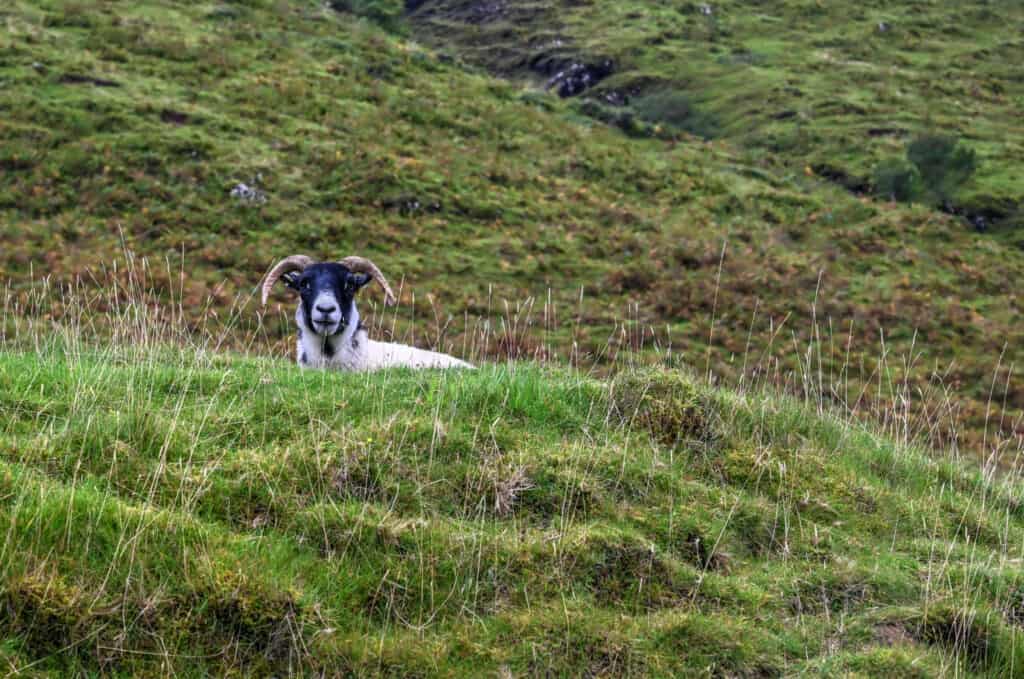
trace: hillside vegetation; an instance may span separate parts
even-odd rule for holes
[[[488,77],[399,35],[408,29],[389,5],[260,0],[243,3],[71,0],[14,0],[0,9],[0,275],[23,309],[34,277],[63,283],[79,279],[100,289],[125,281],[115,262],[123,250],[148,259],[150,286],[197,327],[219,320],[236,329],[225,337],[233,346],[286,350],[289,309],[283,292],[263,319],[249,294],[273,260],[296,251],[326,257],[357,253],[373,257],[403,288],[402,305],[394,317],[376,319],[381,330],[415,342],[458,349],[481,328],[499,330],[480,355],[496,357],[566,357],[586,365],[606,363],[621,350],[646,348],[651,357],[700,365],[730,381],[778,383],[858,413],[885,414],[894,399],[913,403],[912,433],[944,445],[957,440],[985,457],[1021,432],[1024,391],[1006,372],[1024,352],[1019,296],[1014,282],[1024,279],[1024,252],[1001,236],[977,235],[960,220],[922,206],[896,206],[858,198],[812,173],[784,171],[751,157],[747,147],[683,137],[635,138],[584,115],[554,94]],[[255,200],[231,194],[240,182],[256,188]],[[984,169],[998,168],[991,151],[979,146]],[[59,317],[66,309],[44,303],[37,313]]]
[[[750,152],[750,158],[766,165],[812,171],[859,192],[869,190],[877,165],[899,155],[916,135],[939,132],[961,139],[982,158],[976,179],[949,197],[952,209],[968,216],[977,228],[999,227],[1021,235],[1024,151],[1019,111],[1024,100],[1024,82],[1016,66],[1024,60],[1024,42],[1020,34],[1024,9],[1019,3],[965,2],[820,2],[815,0],[683,2],[589,0],[569,3],[546,3],[529,0],[421,0],[412,18],[418,35],[505,74],[551,79],[552,90],[589,99],[587,111],[622,121],[627,115],[705,137],[729,139]],[[570,82],[583,66],[589,68],[595,82]]]
[[[1024,677],[1024,485],[992,478],[878,435],[861,425],[786,398],[717,389],[681,370],[625,370],[608,382],[572,370],[525,364],[493,365],[474,371],[347,374],[302,371],[276,361],[214,352],[202,344],[170,345],[136,325],[131,343],[101,346],[77,326],[20,323],[0,353],[0,668],[33,675],[328,676],[808,676]]]
[[[1014,370],[1024,351],[1019,292],[1024,256],[1007,225],[981,235],[958,217],[921,205],[896,205],[857,196],[816,170],[742,134],[742,106],[731,119],[701,99],[712,141],[648,119],[631,124],[583,101],[484,73],[455,21],[440,51],[413,41],[438,38],[437,5],[422,5],[409,24],[393,1],[12,0],[0,7],[0,620],[0,669],[28,676],[791,676],[1024,677],[1024,489],[1020,473],[1024,392]],[[375,335],[440,347],[479,363],[477,371],[346,374],[300,371],[290,362],[292,301],[280,290],[267,311],[256,308],[251,292],[272,261],[297,251],[327,258],[357,253],[373,258],[402,290],[397,312],[375,308],[380,290],[365,291],[359,305]],[[1015,140],[1002,153],[973,139],[982,167],[959,196],[1009,196],[994,175],[1011,171]],[[838,153],[830,165],[854,177],[872,163]],[[758,71],[719,78],[761,88]],[[619,65],[603,86],[635,86]],[[828,134],[806,152],[831,157]],[[495,33],[496,54],[519,42]],[[651,55],[634,42],[636,70]],[[585,11],[565,7],[558,27]],[[595,55],[577,34],[571,49]],[[670,9],[650,7],[651,26]],[[713,18],[740,5],[714,5]]]

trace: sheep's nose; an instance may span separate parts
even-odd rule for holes
[[[316,310],[323,314],[331,314],[337,311],[337,306],[333,305],[316,305]]]

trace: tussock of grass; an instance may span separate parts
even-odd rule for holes
[[[715,414],[713,405],[703,403],[692,378],[678,372],[646,370],[630,372],[620,376],[613,382],[611,399],[614,411],[626,420],[648,430],[663,443],[671,445],[691,441],[710,443],[715,435],[713,418]]]

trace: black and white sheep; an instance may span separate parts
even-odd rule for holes
[[[371,281],[377,281],[384,290],[386,304],[397,303],[394,294],[379,268],[368,259],[352,256],[333,262],[317,262],[306,255],[293,255],[278,262],[265,277],[262,286],[262,305],[266,304],[271,289],[278,280],[299,293],[300,300],[295,316],[298,329],[297,360],[300,366],[314,368],[331,368],[349,371],[365,371],[391,367],[432,368],[474,368],[471,364],[451,356],[406,345],[370,340],[355,305],[355,293]]]

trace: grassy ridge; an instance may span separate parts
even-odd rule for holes
[[[7,30],[0,34],[0,238],[0,274],[19,304],[32,295],[29,272],[59,280],[124,280],[112,263],[123,248],[150,259],[151,284],[165,300],[173,296],[194,326],[231,315],[238,346],[287,347],[290,332],[283,293],[263,322],[248,295],[273,258],[299,251],[326,257],[356,252],[376,258],[392,278],[406,280],[401,311],[383,329],[421,344],[460,347],[477,322],[504,315],[503,300],[536,300],[532,323],[545,329],[487,348],[489,356],[570,352],[587,363],[641,343],[669,346],[729,378],[783,381],[802,374],[800,387],[859,411],[867,408],[857,394],[885,391],[878,384],[900,385],[941,405],[955,392],[956,405],[914,427],[945,443],[955,430],[977,449],[994,421],[1010,436],[1019,428],[1024,392],[994,366],[1005,349],[1005,365],[1016,363],[1024,341],[1015,282],[1024,274],[1024,253],[997,239],[977,236],[944,214],[859,200],[816,177],[773,171],[727,144],[630,138],[584,117],[557,98],[486,77],[368,23],[312,2],[230,4],[19,0],[0,9]],[[256,183],[267,202],[247,205],[229,196],[237,182]],[[58,317],[67,310],[55,304],[40,307],[40,314]]]
[[[89,350],[56,342],[36,354],[0,353],[0,516],[7,527],[0,555],[1,655],[10,669],[131,673],[283,672],[474,676],[483,674],[742,675],[813,674],[1011,676],[1023,668],[1021,563],[1024,533],[1020,482],[988,480],[787,400],[711,389],[677,371],[626,372],[609,384],[575,373],[526,365],[447,373],[384,372],[368,376],[302,372],[268,362],[227,356]]]

